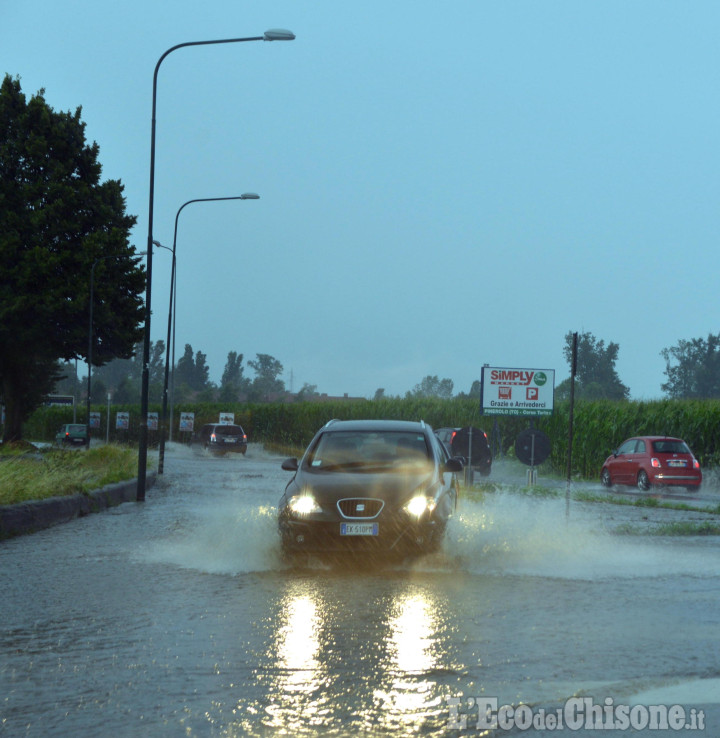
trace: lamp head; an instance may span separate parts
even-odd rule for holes
[[[295,34],[288,30],[282,29],[268,29],[264,34],[264,40],[269,41],[290,41],[295,39]]]
[[[243,193],[240,197],[240,199],[246,200],[250,199],[257,200],[255,199],[260,199],[260,196],[255,193],[249,192],[247,193]]]

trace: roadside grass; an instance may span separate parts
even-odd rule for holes
[[[109,484],[127,480],[137,476],[137,451],[129,447],[111,444],[88,450],[76,450],[54,449],[30,454],[27,449],[18,454],[14,449],[4,450],[0,461],[0,505],[7,505],[81,493],[86,494]]]
[[[628,523],[618,526],[615,530],[616,534],[627,535],[677,536],[713,536],[720,535],[720,523],[711,521],[697,522],[683,521],[685,522],[678,522],[654,525],[648,528],[635,525]]]
[[[631,506],[643,508],[654,508],[720,515],[720,505],[712,507],[699,507],[680,502],[675,502],[661,501],[655,497],[643,497],[635,499],[628,499],[614,495],[599,495],[594,493],[582,492],[576,492],[571,496],[574,500],[583,502]]]
[[[720,512],[720,505],[712,507],[697,507],[681,502],[673,502],[663,501],[651,496],[629,499],[615,495],[605,495],[582,491],[571,491],[571,500],[578,502],[623,506],[641,508],[653,508],[718,516]],[[700,522],[688,521],[641,526],[628,523],[622,524],[615,529],[616,533],[622,535],[693,536],[711,536],[720,535],[720,521],[709,520]],[[537,498],[562,498],[566,493],[558,489],[542,486],[528,486],[501,484],[489,481],[471,487],[461,486],[461,497],[482,503],[488,495],[500,493]]]

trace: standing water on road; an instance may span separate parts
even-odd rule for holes
[[[251,444],[246,457],[213,457],[170,443],[163,476],[143,504],[129,503],[111,511],[0,544],[3,600],[0,627],[0,735],[114,736],[427,735],[479,735],[480,702],[529,707],[533,714],[562,708],[570,697],[586,698],[597,705],[641,706],[682,705],[693,728],[702,714],[708,735],[720,735],[720,544],[717,538],[619,535],[614,530],[650,515],[673,517],[675,512],[573,502],[568,520],[563,497],[538,498],[515,494],[501,485],[482,501],[462,500],[440,554],[402,565],[312,562],[301,568],[281,561],[276,525],[276,504],[290,475],[279,468],[281,459]],[[567,733],[546,725],[532,735]],[[608,730],[586,730],[581,735],[607,735]]]

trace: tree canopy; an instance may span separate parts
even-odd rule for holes
[[[46,104],[43,89],[27,101],[18,80],[6,74],[0,87],[0,264],[0,396],[6,407],[3,441],[20,440],[23,422],[48,393],[58,376],[58,362],[87,357],[89,337],[89,304],[91,273],[94,278],[93,364],[100,366],[116,357],[130,358],[134,346],[142,337],[143,301],[145,275],[128,237],[136,219],[126,214],[123,187],[118,179],[101,182],[98,144],[87,145],[80,107],[73,113],[56,112]]]
[[[576,381],[575,396],[580,399],[611,399],[624,400],[629,398],[630,389],[621,382],[615,367],[619,352],[619,345],[612,342],[605,346],[604,340],[599,340],[590,332],[578,333]],[[569,366],[572,367],[573,333],[569,331],[565,338],[565,345],[563,352]],[[560,383],[556,389],[556,399],[565,399],[569,394],[570,378]]]
[[[706,399],[720,397],[720,333],[718,334],[709,334],[707,339],[699,338],[678,341],[677,345],[662,350],[661,355],[666,361],[665,374],[669,380],[661,386],[661,390],[672,398],[685,398]]]
[[[438,376],[427,375],[422,381],[413,388],[413,390],[406,393],[406,397],[437,397],[449,399],[452,395],[454,384],[452,380],[447,378],[440,380]]]
[[[275,394],[283,393],[285,390],[284,382],[278,378],[283,371],[283,366],[280,361],[267,354],[258,353],[255,360],[249,360],[248,365],[255,371],[256,376],[250,388],[249,399],[256,402],[269,400]]]

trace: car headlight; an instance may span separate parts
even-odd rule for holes
[[[435,509],[436,503],[434,499],[422,494],[414,496],[404,507],[404,510],[412,516],[419,519],[426,511],[430,513]]]
[[[321,512],[322,508],[318,504],[313,495],[309,493],[292,496],[288,503],[288,508],[293,514],[301,516]]]

